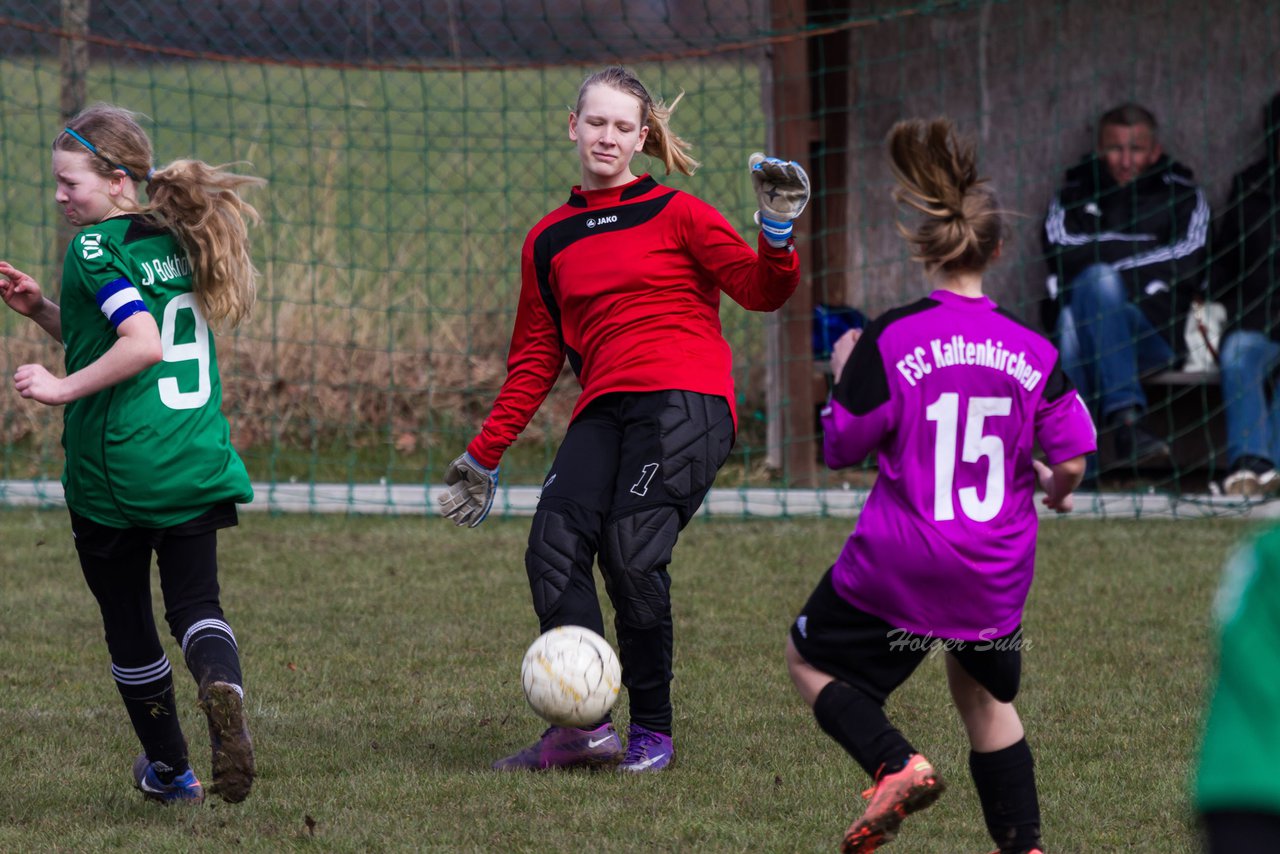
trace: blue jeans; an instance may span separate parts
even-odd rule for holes
[[[1233,467],[1244,455],[1259,457],[1274,462],[1280,459],[1280,380],[1271,375],[1280,363],[1280,346],[1263,333],[1249,330],[1240,330],[1228,334],[1223,342],[1220,356],[1222,389],[1226,419],[1228,460]]]
[[[1084,399],[1099,414],[1102,425],[1113,414],[1132,407],[1145,411],[1147,402],[1139,380],[1140,375],[1169,367],[1175,358],[1171,348],[1138,307],[1130,302],[1123,280],[1109,265],[1099,264],[1087,268],[1070,283],[1070,303],[1063,307],[1056,327],[1062,368]]]

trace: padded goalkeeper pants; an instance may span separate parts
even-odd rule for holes
[[[696,513],[732,447],[734,435],[731,413],[723,397],[674,390],[660,392],[607,394],[595,400],[571,423],[544,486],[531,531],[525,562],[541,632],[562,625],[581,625],[603,634],[603,624],[592,567],[598,558],[607,593],[615,609],[615,628],[624,684],[628,688],[632,723],[660,732],[670,732],[673,635],[668,565],[679,533]]]

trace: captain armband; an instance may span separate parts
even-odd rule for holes
[[[122,277],[116,279],[99,289],[95,296],[98,307],[114,328],[118,328],[123,321],[138,313],[148,312],[148,309],[139,292],[128,279]]]

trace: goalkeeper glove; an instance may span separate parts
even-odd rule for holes
[[[491,470],[484,467],[467,452],[450,463],[444,479],[448,490],[437,497],[443,515],[459,526],[465,525],[474,528],[484,521],[490,510],[497,490],[500,466],[496,466]]]
[[[785,246],[792,233],[792,221],[802,213],[810,197],[810,181],[805,171],[796,161],[786,161],[757,152],[750,156],[749,165],[759,206],[756,217],[768,243],[777,249]]]

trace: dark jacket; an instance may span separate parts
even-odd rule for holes
[[[1246,329],[1260,331],[1280,342],[1280,212],[1277,208],[1280,203],[1280,121],[1270,122],[1264,140],[1266,152],[1262,158],[1233,177],[1230,200],[1218,220],[1214,238],[1213,298],[1222,303],[1228,312],[1227,330]],[[1280,95],[1269,107],[1280,113]]]
[[[1044,224],[1043,241],[1050,277],[1050,313],[1056,320],[1056,308],[1070,303],[1070,284],[1086,267],[1101,263],[1112,265],[1126,282],[1130,298],[1178,352],[1184,348],[1182,329],[1192,298],[1200,294],[1207,276],[1206,240],[1210,221],[1210,207],[1188,168],[1163,156],[1148,170],[1125,186],[1118,186],[1103,161],[1091,153],[1066,172],[1064,185],[1053,198]]]

